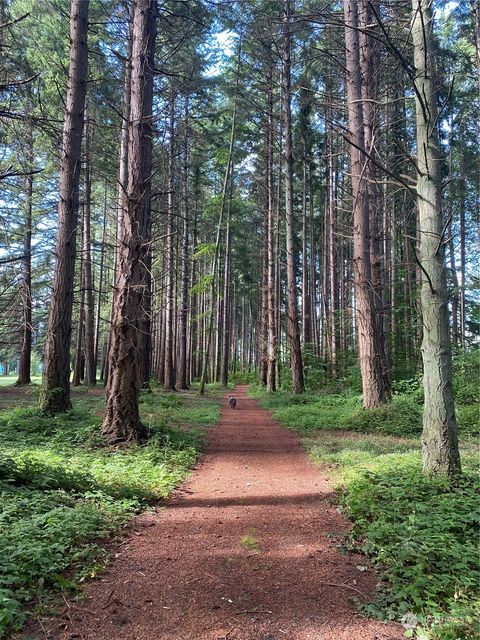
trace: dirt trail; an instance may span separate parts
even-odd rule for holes
[[[331,489],[303,452],[296,437],[273,421],[269,413],[248,397],[246,386],[236,390],[237,410],[230,410],[225,398],[220,425],[212,432],[208,449],[190,478],[173,496],[166,509],[139,518],[135,533],[119,547],[116,558],[104,574],[86,586],[86,600],[79,603],[71,602],[65,620],[52,623],[49,637],[61,639],[108,640],[387,640],[401,640],[402,628],[363,618],[349,601],[353,597],[361,598],[370,594],[376,577],[370,572],[357,570],[365,560],[355,555],[340,556],[336,549],[334,536],[347,528],[347,522],[330,503]]]

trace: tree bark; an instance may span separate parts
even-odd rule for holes
[[[146,272],[142,298],[141,321],[141,325],[139,335],[139,372],[140,388],[145,391],[151,391],[150,387],[152,347],[152,281],[151,277],[152,259],[152,254],[150,242],[145,242],[142,248],[143,254],[142,259],[145,265]]]
[[[268,393],[275,392],[277,387],[276,373],[277,365],[276,299],[276,269],[275,234],[274,172],[274,154],[273,105],[274,101],[273,90],[273,62],[270,60],[269,69],[267,95],[267,159],[266,176],[267,198],[267,296],[268,318],[267,343],[267,374],[266,387]]]
[[[24,206],[25,223],[23,249],[24,253],[22,262],[23,266],[22,300],[23,306],[23,314],[21,348],[20,356],[18,377],[16,383],[17,386],[31,384],[31,362],[32,340],[32,236],[32,207],[33,185],[33,174],[31,173],[26,176],[26,196]],[[26,155],[27,167],[31,171],[33,160],[33,125],[29,122],[27,149]]]
[[[215,307],[215,345],[213,351],[213,377],[212,381],[216,383],[219,382],[221,375],[221,364],[222,356],[221,352],[223,341],[223,333],[224,329],[223,322],[223,318],[224,302],[222,293],[225,280],[225,275],[223,269],[219,267],[219,272],[218,285],[216,294]],[[219,266],[223,257],[223,251],[220,251]],[[226,211],[230,205],[230,200]]]
[[[231,312],[230,314],[231,298],[230,290],[231,284],[231,246],[232,242],[231,231],[231,212],[233,179],[233,175],[230,176],[230,195],[227,213],[225,254],[224,275],[223,300],[223,318],[222,323],[223,327],[222,342],[222,356],[220,382],[223,386],[227,386],[228,382],[231,333]]]
[[[43,384],[40,405],[45,414],[52,414],[69,410],[71,406],[70,395],[70,348],[72,325],[73,292],[78,214],[80,166],[85,103],[87,87],[88,56],[87,45],[88,17],[89,0],[71,0],[70,31],[70,52],[69,75],[60,169],[58,217],[58,228],[56,246],[56,260],[46,342]]]
[[[292,132],[291,99],[291,13],[290,0],[284,0],[283,11],[283,33],[284,39],[282,85],[283,89],[283,115],[285,142],[284,151],[285,183],[285,206],[287,267],[287,332],[290,351],[290,362],[292,374],[292,390],[296,395],[304,392],[304,378],[299,329],[297,303],[296,258],[294,235],[293,178],[293,155]]]
[[[112,304],[110,312],[109,326],[112,325],[114,308],[116,303],[117,285],[118,280],[119,248],[119,240],[120,236],[123,212],[126,205],[125,201],[128,184],[128,161],[129,129],[131,94],[131,75],[132,71],[131,60],[133,41],[133,27],[132,12],[131,7],[126,6],[129,23],[129,32],[127,46],[127,54],[124,67],[123,99],[122,122],[120,132],[120,151],[117,192],[116,211],[115,246],[113,272],[113,287]],[[106,387],[108,381],[109,368],[108,355],[110,351],[111,335],[110,333],[107,340],[106,354],[103,379]]]
[[[308,238],[307,208],[308,206],[308,183],[309,179],[308,172],[308,161],[305,147],[306,144],[304,140],[304,156],[302,159],[302,166],[303,175],[302,186],[302,329],[303,347],[311,343],[311,315],[310,302],[309,279]]]
[[[315,259],[316,255],[315,248],[315,234],[314,213],[313,190],[311,182],[310,185],[309,220],[310,248],[310,261],[309,265],[310,275],[310,298],[311,320],[311,331],[314,355],[319,356],[319,345],[317,325],[317,295],[316,272],[316,263]]]
[[[188,358],[187,339],[188,329],[187,325],[188,317],[188,305],[189,265],[189,191],[188,187],[189,165],[189,100],[187,95],[185,101],[184,137],[183,140],[183,170],[182,174],[183,184],[183,216],[182,257],[182,267],[180,301],[179,318],[179,357],[177,377],[177,385],[179,389],[188,389]]]
[[[338,279],[337,226],[336,187],[337,176],[336,167],[334,163],[335,152],[332,127],[327,125],[327,187],[326,191],[327,201],[325,232],[326,236],[325,249],[327,253],[325,260],[328,265],[328,280],[329,290],[328,313],[328,327],[327,331],[329,360],[331,377],[334,379],[338,377],[338,314],[339,308]],[[333,120],[333,113],[331,105],[332,95],[332,88],[329,86],[328,103],[328,119]]]
[[[357,3],[353,0],[344,0],[346,51],[348,116],[350,144],[350,162],[353,215],[353,235],[354,241],[353,256],[359,359],[362,378],[363,396],[363,403],[366,408],[372,408],[381,405],[385,399],[385,393],[381,363],[377,348],[376,335],[377,326],[374,299],[372,293],[370,250],[370,235],[367,182],[363,178],[366,160],[364,152],[364,123],[363,118],[359,50],[359,44]]]
[[[465,338],[466,316],[465,302],[466,284],[466,235],[465,212],[465,199],[466,195],[465,182],[465,164],[463,155],[460,160],[459,197],[460,219],[460,337],[461,347],[465,349]]]
[[[262,386],[266,386],[267,382],[268,368],[268,293],[268,275],[267,220],[265,215],[262,237],[262,245],[260,261],[261,261],[260,274],[260,289],[257,309],[259,322],[257,334],[258,340],[257,344],[259,377],[259,381]]]
[[[368,196],[368,210],[370,233],[370,258],[372,298],[375,309],[376,328],[374,334],[376,352],[380,361],[384,386],[383,397],[384,401],[390,399],[391,393],[390,375],[387,357],[387,347],[384,328],[384,263],[385,255],[383,251],[382,235],[386,233],[382,226],[380,190],[378,184],[378,169],[370,157],[375,157],[378,132],[378,117],[376,104],[378,100],[378,77],[380,62],[378,43],[372,36],[370,32],[374,23],[374,17],[370,4],[370,0],[360,0],[360,30],[359,34],[360,54],[360,67],[362,76],[361,89],[363,101],[364,147],[368,155],[365,159],[364,178],[367,182]],[[379,3],[373,0],[374,5]]]
[[[104,204],[102,230],[102,236],[100,254],[100,260],[98,286],[98,290],[96,318],[94,359],[95,365],[95,369],[97,368],[99,357],[100,327],[101,319],[101,310],[102,306],[104,273],[105,257],[106,229],[107,229],[107,184],[105,184],[104,195]]]
[[[140,421],[138,402],[140,385],[138,363],[140,339],[139,335],[142,325],[142,302],[147,281],[147,270],[144,262],[145,248],[150,242],[151,213],[150,208],[153,126],[152,117],[154,58],[156,31],[156,3],[149,0],[135,0],[133,19],[132,73],[131,84],[131,110],[129,122],[128,182],[119,240],[117,296],[113,312],[109,361],[110,374],[106,390],[106,406],[102,432],[109,443],[140,441],[146,437],[146,430]]]
[[[198,377],[199,373],[199,336],[200,332],[199,311],[199,305],[200,296],[196,291],[191,297],[190,323],[189,327],[190,333],[190,362],[189,366],[190,376],[190,382]],[[193,222],[192,239],[192,249],[194,255],[197,248],[198,226],[198,216],[200,200],[200,168],[197,161],[195,166]],[[193,288],[197,281],[197,261],[193,260],[191,271],[191,287]]]
[[[77,334],[76,339],[75,356],[72,383],[74,387],[80,386],[84,376],[84,332],[85,310],[85,294],[84,271],[84,235],[83,231],[85,214],[83,212],[80,230],[80,236],[82,239],[80,263],[80,272],[79,283],[80,295],[78,303],[79,307],[78,311]]]
[[[174,240],[173,210],[174,174],[174,155],[175,151],[174,146],[175,124],[175,97],[172,95],[170,107],[168,167],[167,223],[166,234],[166,303],[165,346],[164,379],[164,390],[175,390],[174,347],[174,308],[175,304],[174,295],[174,248],[173,244]]]
[[[95,320],[92,268],[91,241],[91,152],[90,148],[91,142],[91,127],[88,117],[85,128],[85,179],[83,235],[83,283],[85,299],[84,315],[85,327],[85,367],[84,384],[88,386],[96,385],[95,344],[94,328]]]
[[[412,34],[414,51],[417,154],[417,188],[420,238],[419,257],[422,273],[421,298],[423,325],[422,351],[424,374],[423,383],[425,396],[422,439],[423,469],[425,473],[453,475],[461,471],[452,385],[451,352],[449,337],[446,274],[444,259],[445,236],[441,205],[441,160],[437,129],[437,94],[433,50],[433,21],[430,0],[412,0]]]

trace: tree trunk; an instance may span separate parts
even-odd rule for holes
[[[460,340],[462,348],[465,349],[465,329],[466,313],[465,304],[466,282],[466,236],[465,213],[465,199],[466,195],[465,182],[465,165],[463,155],[460,160],[459,198],[460,218],[460,272],[461,276],[460,283]]]
[[[133,29],[132,10],[127,4],[126,6],[129,23],[129,31],[127,47],[127,54],[124,69],[123,100],[122,122],[120,132],[120,151],[116,209],[115,248],[114,255],[113,278],[113,287],[112,304],[110,312],[109,326],[111,327],[113,319],[113,313],[116,302],[119,256],[119,241],[123,212],[126,205],[125,201],[128,184],[128,161],[129,129],[131,94],[131,75],[132,71],[131,60],[133,41]],[[109,366],[108,355],[110,351],[111,333],[109,333],[107,344],[103,379],[105,387],[108,382]]]
[[[258,339],[257,345],[259,374],[259,381],[261,385],[266,386],[267,382],[268,364],[267,346],[268,334],[268,316],[267,271],[268,267],[267,244],[267,221],[265,215],[262,237],[262,246],[260,260],[260,290],[258,298],[258,305],[257,309],[259,322],[257,335]]]
[[[283,114],[285,141],[284,155],[285,175],[285,206],[287,267],[287,332],[290,351],[290,360],[292,375],[292,390],[296,395],[304,392],[304,378],[299,329],[297,303],[296,256],[294,238],[293,176],[293,156],[292,133],[291,98],[291,39],[290,23],[291,19],[290,0],[284,0],[283,21],[284,48],[283,53],[283,71],[282,75],[283,97]]]
[[[450,123],[449,156],[449,174],[451,177],[448,200],[448,227],[447,232],[449,240],[448,242],[450,265],[450,276],[452,289],[450,297],[451,305],[451,336],[454,347],[458,348],[460,342],[459,325],[459,284],[456,265],[453,228],[452,230],[454,193],[453,184],[452,150],[454,145],[452,123]]]
[[[132,58],[133,36],[133,28],[132,9],[128,12],[129,26],[129,30],[127,46],[127,54],[124,69],[122,121],[120,133],[120,153],[118,175],[117,200],[116,204],[117,218],[114,269],[115,291],[118,275],[117,271],[119,264],[118,258],[119,248],[119,240],[122,222],[122,218],[126,205],[125,201],[128,187],[128,160],[130,125],[131,97],[132,89]]]
[[[174,347],[174,308],[175,304],[174,295],[174,248],[173,244],[174,240],[173,210],[174,172],[174,141],[175,129],[174,125],[175,109],[175,98],[172,96],[170,108],[168,168],[168,191],[167,200],[168,206],[166,236],[166,310],[165,343],[164,384],[164,390],[175,390]]]
[[[79,184],[84,113],[87,85],[88,58],[87,41],[89,0],[71,0],[70,33],[70,52],[69,75],[60,169],[58,217],[58,228],[56,246],[56,260],[46,341],[43,386],[40,403],[42,409],[45,414],[52,414],[69,410],[71,406],[70,395],[70,348],[72,324],[73,291],[76,247],[76,234],[78,218]]]
[[[191,298],[190,327],[190,382],[198,377],[199,373],[199,335],[200,323],[198,318],[199,314],[199,302],[200,298],[199,294],[195,292]],[[195,167],[194,207],[193,212],[192,249],[194,255],[197,248],[197,238],[198,232],[197,228],[198,222],[198,215],[200,196],[200,170],[198,162]],[[193,260],[191,271],[191,287],[193,288],[197,281],[197,261]]]
[[[308,239],[309,240],[307,217],[308,197],[308,186],[310,177],[308,173],[309,165],[309,153],[307,157],[306,140],[304,140],[304,156],[302,160],[303,170],[302,199],[302,328],[303,346],[310,344],[312,340],[311,331],[311,316],[309,278]]]
[[[215,317],[216,321],[215,342],[215,346],[213,352],[213,382],[219,382],[221,375],[221,352],[223,341],[223,330],[224,332],[223,320],[224,302],[222,293],[223,287],[222,285],[225,281],[225,275],[219,266],[219,273],[218,284],[215,303]],[[219,257],[219,265],[223,257],[222,251]],[[230,205],[229,201],[228,208]]]
[[[281,321],[282,287],[281,240],[281,222],[283,219],[281,208],[282,198],[282,187],[283,183],[282,178],[283,154],[283,119],[281,116],[278,123],[277,154],[277,171],[278,177],[276,183],[274,206],[275,210],[274,216],[275,220],[275,238],[274,240],[275,250],[275,330],[277,343],[276,364],[276,385],[277,389],[281,387],[282,375],[282,326]],[[279,112],[283,114],[282,70],[279,70],[278,83],[279,87],[280,99]]]
[[[117,295],[113,312],[109,361],[110,374],[106,390],[106,406],[102,431],[108,442],[113,443],[144,439],[147,431],[140,421],[138,403],[140,383],[138,366],[139,348],[139,331],[142,325],[142,301],[147,281],[147,270],[144,262],[145,248],[150,242],[151,213],[150,208],[153,127],[152,116],[154,60],[156,32],[156,3],[149,0],[135,0],[133,19],[132,73],[131,92],[131,110],[129,123],[128,182],[119,240]]]
[[[23,257],[23,277],[22,292],[23,314],[21,347],[18,378],[15,385],[25,385],[31,383],[31,361],[32,339],[32,250],[31,242],[32,240],[32,207],[33,185],[33,174],[26,175],[26,197],[24,207],[25,219]],[[26,160],[28,169],[31,170],[33,161],[33,125],[29,122],[27,155]]]
[[[475,42],[477,69],[478,95],[480,96],[480,0],[471,0],[472,2],[475,18],[474,25],[475,23],[475,36],[476,34]]]
[[[449,243],[449,249],[450,265],[452,284],[451,304],[452,308],[452,341],[455,347],[459,347],[459,320],[458,322],[459,314],[459,298],[458,294],[459,288],[459,283],[456,269],[455,254],[451,221],[448,227]]]
[[[142,259],[146,269],[145,280],[142,299],[141,324],[139,335],[139,372],[140,388],[145,391],[151,391],[150,384],[151,371],[152,325],[152,284],[151,277],[152,259],[151,244],[146,242],[142,247],[143,255]]]
[[[74,367],[73,371],[72,384],[75,387],[80,386],[83,376],[84,354],[83,356],[84,344],[84,331],[85,309],[85,295],[84,272],[84,245],[83,247],[84,237],[83,229],[85,216],[83,212],[80,230],[80,236],[82,239],[80,263],[80,267],[79,288],[80,292],[78,317]]]
[[[315,235],[314,212],[313,191],[311,183],[310,184],[309,229],[310,237],[310,262],[309,266],[310,272],[310,298],[311,320],[311,331],[313,346],[314,347],[313,352],[317,357],[319,354],[319,344],[317,324],[317,296],[316,273],[316,268]]]
[[[90,146],[91,138],[90,123],[87,117],[85,129],[85,179],[83,235],[83,281],[85,300],[84,314],[85,324],[85,368],[84,385],[91,386],[96,384],[95,345],[94,329],[95,319],[93,288],[92,266],[91,243],[91,161]]]
[[[321,317],[322,321],[321,332],[321,357],[325,362],[330,358],[331,363],[330,328],[329,303],[329,280],[328,276],[329,270],[329,232],[330,228],[329,221],[329,180],[330,170],[328,162],[327,164],[326,180],[327,182],[327,197],[325,202],[322,229],[322,237],[318,247],[319,255],[319,263],[321,266]],[[329,371],[332,373],[332,366]]]
[[[230,177],[230,197],[228,207],[226,231],[225,261],[224,270],[223,307],[223,318],[222,353],[221,372],[220,381],[223,386],[227,386],[228,382],[230,345],[231,335],[231,317],[230,310],[231,298],[230,294],[231,278],[231,206],[232,198],[233,176]]]
[[[330,374],[333,379],[338,378],[338,313],[339,307],[338,284],[337,228],[336,184],[337,174],[334,162],[335,153],[332,126],[327,127],[327,152],[328,156],[327,163],[327,204],[325,232],[328,238],[325,248],[328,252],[326,259],[328,266],[329,299],[328,304],[328,350],[330,363]],[[331,90],[329,86],[329,120],[333,120],[333,114],[331,104]]]
[[[360,66],[362,77],[361,89],[363,101],[364,147],[368,155],[365,159],[364,178],[367,182],[370,247],[371,287],[375,314],[376,328],[374,334],[376,352],[380,361],[384,387],[383,396],[384,401],[390,399],[391,393],[390,375],[387,357],[387,347],[384,328],[384,302],[383,298],[384,282],[384,259],[382,237],[382,223],[380,191],[377,178],[377,168],[371,158],[376,156],[376,141],[378,137],[378,108],[376,104],[378,100],[378,74],[380,66],[380,60],[377,41],[370,35],[371,26],[374,22],[370,0],[360,0],[360,30],[359,34],[360,54]],[[373,4],[379,4],[374,0]]]
[[[159,337],[160,341],[158,359],[158,363],[159,363],[157,375],[159,384],[164,385],[165,365],[165,326],[166,314],[165,310],[163,306],[163,293],[160,297],[161,302],[160,307],[160,330]]]
[[[364,150],[364,125],[362,107],[357,4],[354,0],[344,0],[347,79],[347,91],[350,146],[350,162],[352,193],[354,250],[353,261],[356,302],[356,321],[358,336],[359,359],[362,378],[363,396],[363,403],[366,408],[372,408],[381,405],[385,399],[382,367],[377,348],[376,333],[377,328],[375,306],[372,291],[370,252],[370,235],[367,182],[363,178],[366,160]]]
[[[104,197],[104,207],[102,229],[102,236],[100,252],[100,264],[99,268],[98,291],[96,317],[95,340],[95,350],[94,355],[95,369],[97,368],[99,357],[100,326],[101,320],[101,311],[102,305],[104,272],[105,258],[106,229],[107,227],[107,184],[105,184]]]
[[[266,176],[267,198],[267,297],[268,319],[267,342],[267,374],[266,387],[268,393],[275,392],[277,387],[276,373],[277,365],[276,301],[276,269],[275,234],[274,187],[273,165],[274,161],[273,102],[273,62],[270,62],[269,68],[267,96],[267,159]]]
[[[184,217],[183,222],[182,253],[182,267],[180,301],[179,318],[179,358],[177,378],[177,385],[179,389],[188,389],[188,358],[187,339],[188,329],[187,325],[188,317],[188,296],[189,274],[189,193],[188,186],[189,164],[189,105],[188,96],[185,96],[185,103],[184,137],[183,142],[183,213]]]
[[[430,0],[412,0],[412,33],[414,50],[417,154],[417,186],[420,242],[419,257],[422,273],[421,299],[423,323],[422,353],[424,370],[423,382],[425,395],[422,439],[423,467],[425,473],[453,475],[460,471],[460,462],[452,385],[451,354],[449,336],[446,273],[444,262],[445,244],[441,205],[441,158],[437,132],[437,90],[435,79],[433,48],[433,21]]]

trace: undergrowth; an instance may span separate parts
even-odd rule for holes
[[[474,448],[473,434],[478,433],[478,404],[457,402],[462,450],[463,476],[451,484],[447,479],[426,477],[421,472],[420,438],[422,415],[422,399],[417,382],[411,381],[397,386],[392,403],[381,408],[367,411],[361,407],[361,397],[357,395],[315,395],[310,393],[300,397],[282,391],[270,396],[256,386],[250,390],[280,422],[303,435],[306,448],[315,463],[329,466],[337,483],[340,504],[353,523],[349,544],[367,554],[377,567],[380,580],[374,602],[363,606],[364,612],[382,619],[398,620],[404,623],[406,637],[440,640],[472,640],[479,637],[478,619],[480,614],[479,565],[477,544],[480,520],[479,505],[478,455]]]
[[[52,419],[41,416],[36,407],[24,407],[3,411],[0,419],[0,638],[7,632],[21,627],[26,618],[27,604],[47,605],[54,591],[73,589],[84,576],[94,574],[106,559],[100,540],[121,530],[132,516],[168,494],[185,477],[198,454],[206,427],[217,423],[219,415],[219,403],[213,399],[197,398],[192,394],[163,394],[156,391],[141,396],[142,419],[149,428],[150,438],[146,445],[117,449],[104,447],[99,430],[102,399],[88,395],[75,402],[75,410]]]
[[[361,432],[405,436],[413,436],[420,435],[422,430],[423,398],[416,387],[408,393],[394,393],[391,402],[374,409],[363,409],[361,395],[349,393],[324,395],[308,393],[296,395],[286,391],[279,391],[269,396],[259,386],[250,386],[250,396],[258,398],[263,406],[271,410],[274,418],[290,428],[304,435],[314,433],[319,430],[344,429]],[[465,405],[457,403],[456,410],[459,433],[465,436],[480,436],[480,407],[478,403]]]

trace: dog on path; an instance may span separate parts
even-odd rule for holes
[[[232,394],[229,398],[228,402],[231,409],[235,409],[236,407],[237,401],[236,399]]]

